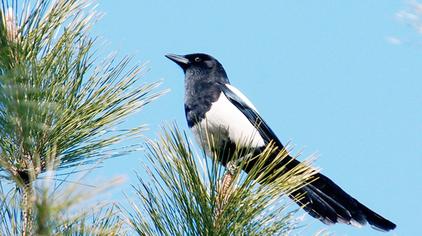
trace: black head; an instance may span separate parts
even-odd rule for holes
[[[193,53],[195,54],[190,54],[182,56],[183,55],[168,54],[165,56],[180,66],[186,74],[186,78],[190,78],[195,77],[195,79],[210,79],[223,80],[223,82],[227,81],[228,82],[226,73],[223,67],[216,59],[209,55],[201,53]]]

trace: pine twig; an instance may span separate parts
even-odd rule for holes
[[[235,179],[235,172],[238,167],[231,161],[227,164],[227,168],[225,173],[221,181],[220,180],[220,185],[217,189],[216,207],[215,218],[215,226],[218,227],[217,222],[219,222],[219,219],[222,213],[223,213],[224,207],[231,195],[233,188],[233,183]]]

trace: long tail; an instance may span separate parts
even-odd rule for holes
[[[384,231],[389,231],[395,229],[396,225],[368,208],[347,193],[331,180],[323,174],[317,173],[314,178],[310,183],[290,194],[290,197],[312,216],[327,224],[343,223],[359,227],[367,223],[377,230]],[[299,161],[287,155],[280,164],[280,168],[282,166],[288,170],[289,170],[301,163]],[[245,171],[248,172],[254,163],[247,163],[252,165],[246,165]]]
[[[291,196],[300,205],[312,216],[320,220],[326,224],[343,223],[357,226],[361,226],[367,223],[377,230],[386,231],[393,230],[396,226],[395,224],[379,215],[362,204],[343,190],[331,180],[327,177],[321,174],[317,174],[314,181],[293,193]],[[297,198],[297,196],[302,196],[302,198]]]
[[[323,174],[317,173],[314,180],[306,186],[299,189],[289,196],[299,204],[312,216],[320,220],[325,224],[344,223],[359,227],[367,223],[377,230],[388,231],[395,229],[396,225],[368,208],[347,193],[331,180]],[[300,163],[296,160],[292,160],[292,165]]]

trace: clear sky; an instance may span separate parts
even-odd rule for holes
[[[130,53],[140,64],[148,60],[150,71],[144,76],[145,81],[165,80],[162,89],[170,88],[171,92],[128,120],[126,125],[133,126],[143,123],[150,123],[151,137],[157,133],[162,123],[176,121],[182,128],[187,129],[183,108],[183,73],[175,64],[164,57],[166,53],[186,54],[196,52],[206,52],[216,57],[224,66],[232,83],[247,95],[282,141],[290,141],[296,145],[296,150],[304,150],[302,158],[315,152],[320,153],[316,164],[323,172],[361,202],[396,223],[399,227],[391,233],[380,233],[368,227],[360,229],[342,225],[327,227],[311,217],[306,217],[305,222],[308,226],[299,234],[310,235],[325,228],[337,235],[422,235],[422,148],[422,36],[411,26],[400,21],[397,13],[409,7],[406,1],[243,1],[152,0],[111,1],[99,0],[99,10],[106,13],[93,32],[109,43],[105,51],[116,50],[122,55]],[[124,157],[106,161],[103,168],[94,172],[105,178],[123,174],[128,176],[127,183],[121,188],[129,192],[129,185],[135,182],[134,171],[141,170],[142,152]],[[115,194],[116,201],[122,199],[120,194]]]

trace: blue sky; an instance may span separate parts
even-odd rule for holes
[[[147,122],[152,130],[147,134],[152,137],[159,132],[159,127],[162,123],[175,121],[183,128],[187,128],[183,108],[183,72],[163,55],[167,53],[185,54],[195,52],[205,52],[215,56],[224,66],[232,83],[247,95],[282,141],[290,141],[296,145],[296,151],[304,149],[302,158],[315,152],[320,154],[316,164],[326,174],[361,202],[396,223],[399,227],[391,233],[380,233],[368,227],[359,229],[344,225],[326,226],[310,217],[306,217],[307,228],[297,232],[307,236],[325,228],[336,235],[421,235],[422,205],[420,201],[422,193],[422,158],[421,154],[422,106],[422,35],[418,34],[414,22],[406,24],[398,19],[399,12],[410,7],[405,1],[308,1],[198,1],[192,0],[174,1],[164,0],[119,2],[99,0],[99,10],[106,14],[93,31],[109,44],[103,51],[116,50],[122,55],[128,54],[134,56],[136,62],[142,63],[148,61],[150,70],[143,79],[147,81],[165,80],[162,89],[170,88],[171,92],[129,119],[125,125],[132,126]],[[141,171],[142,152],[106,161],[103,168],[96,171],[103,180],[118,175],[128,175],[127,184],[120,188],[130,192],[129,185],[135,182],[134,171]],[[120,201],[122,194],[116,193],[114,197]]]

